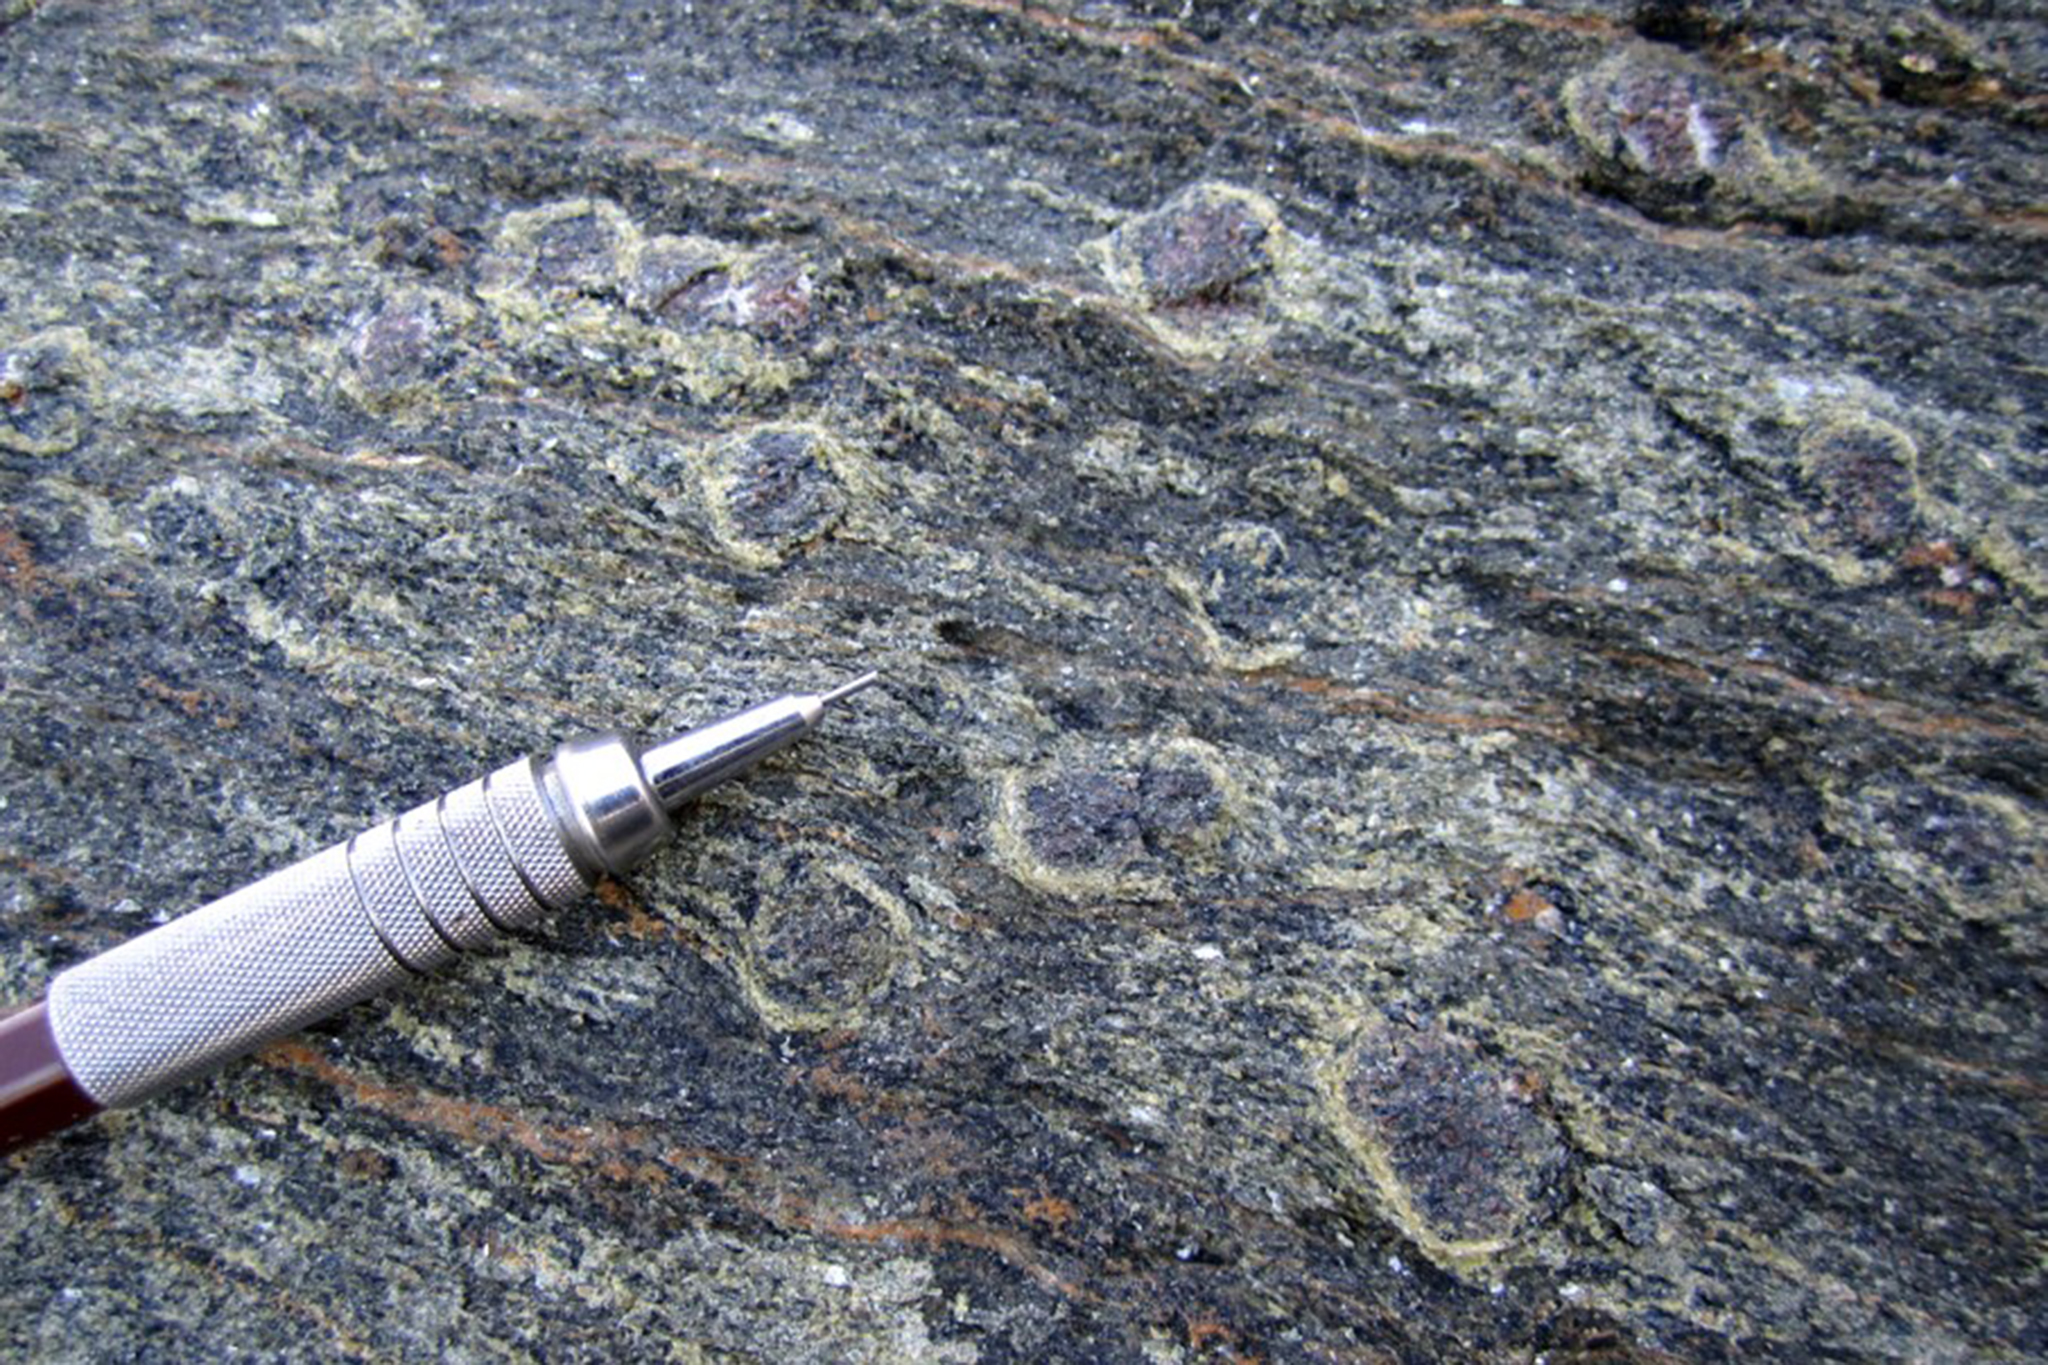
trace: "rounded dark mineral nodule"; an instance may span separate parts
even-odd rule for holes
[[[349,341],[349,354],[365,389],[377,394],[445,371],[453,364],[458,350],[447,331],[439,309],[431,299],[415,294],[401,294],[385,301]]]
[[[800,256],[782,252],[770,252],[752,261],[732,290],[731,306],[736,324],[758,333],[783,334],[798,331],[811,321],[813,290],[810,265]]]
[[[732,478],[726,501],[732,518],[741,531],[764,540],[789,541],[807,539],[828,529],[841,509],[842,502],[836,482],[821,459],[813,435],[801,431],[773,430],[752,433],[740,441],[728,467]]]
[[[1893,547],[1914,535],[1921,521],[1914,501],[1916,452],[1912,440],[1894,426],[1875,420],[1850,420],[1821,424],[1809,431],[1801,443],[1801,462],[1822,501],[1821,526],[1860,546],[1876,549]]]
[[[798,332],[810,322],[814,289],[811,264],[800,254],[773,249],[753,254],[723,249],[700,239],[657,239],[644,249],[629,292],[629,303],[679,330],[692,331],[714,326],[732,327],[771,337]]]
[[[1199,586],[1205,609],[1216,626],[1248,640],[1285,639],[1299,628],[1302,609],[1293,553],[1284,537],[1276,529],[1260,524],[1244,523],[1226,527],[1213,536],[1198,562]]]
[[[90,394],[86,378],[83,333],[71,328],[43,333],[12,349],[0,351],[0,446],[40,455],[60,454],[79,445],[89,424]]]
[[[1566,84],[1562,99],[1571,131],[1588,159],[1587,181],[1591,187],[1627,201],[1653,215],[1683,219],[1699,216],[1710,193],[1722,188],[1720,181],[1742,178],[1733,162],[1738,145],[1753,135],[1736,103],[1706,74],[1658,52],[1623,51]]]
[[[885,978],[895,957],[890,928],[883,912],[860,893],[821,877],[802,877],[779,890],[777,906],[757,917],[751,946],[763,986],[785,1006],[801,1010],[838,1010],[857,1004]]]
[[[1138,779],[1128,772],[1082,770],[1066,773],[1029,789],[1024,798],[1029,817],[1028,842],[1036,855],[1054,866],[1101,868],[1121,865],[1142,854]]]
[[[1148,763],[1137,779],[1137,815],[1146,843],[1156,851],[1174,851],[1217,822],[1223,811],[1223,796],[1210,772],[1199,763],[1186,757],[1170,758]]]
[[[721,294],[727,286],[727,265],[722,256],[697,240],[657,238],[644,246],[629,286],[627,303],[643,312],[671,323],[682,324],[702,321],[703,299]]]
[[[1270,227],[1247,204],[1235,198],[1189,192],[1138,221],[1131,230],[1130,245],[1149,297],[1156,306],[1177,307],[1229,301],[1236,289],[1269,264],[1264,250]]]
[[[1431,1231],[1445,1242],[1491,1242],[1511,1239],[1555,1214],[1563,1206],[1569,1155],[1554,1124],[1538,1107],[1536,1089],[1528,1080],[1485,1062],[1474,1047],[1434,1026],[1416,1030],[1389,1024],[1370,1028],[1360,1041],[1342,1092],[1351,1111],[1384,1148],[1389,1163]]]
[[[550,222],[539,230],[534,239],[535,254],[532,275],[533,282],[544,287],[593,294],[609,292],[615,284],[618,255],[622,245],[620,229],[614,222],[596,213],[584,213]]]

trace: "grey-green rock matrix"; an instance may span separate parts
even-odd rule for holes
[[[62,967],[519,754],[614,724],[651,734],[876,666],[888,679],[812,741],[691,814],[677,846],[555,928],[0,1167],[0,1355],[45,1360],[1242,1362],[2008,1360],[2048,1353],[2047,1027],[2048,12],[2010,2],[1027,4],[9,3],[0,37],[0,997],[27,1001]]]

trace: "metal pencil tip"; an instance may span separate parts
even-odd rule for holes
[[[844,700],[874,684],[879,678],[879,672],[871,671],[831,691],[819,695],[817,699],[821,706],[828,706]]]

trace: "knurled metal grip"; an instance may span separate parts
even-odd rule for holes
[[[828,692],[786,695],[644,749],[611,731],[563,743],[548,760],[520,760],[57,975],[46,1000],[0,1017],[0,1152],[47,1135],[105,1108],[132,1105],[380,992],[523,929],[585,894],[598,876],[623,873],[675,834],[674,816],[683,805],[809,733],[829,707],[875,683],[872,671]]]
[[[509,933],[525,929],[586,893],[601,862],[572,813],[556,811],[543,791],[581,803],[585,793],[566,791],[552,765],[525,758],[57,975],[48,994],[48,1017],[60,1054],[80,1088],[104,1107],[129,1106]],[[607,736],[596,742],[631,752],[617,737]]]

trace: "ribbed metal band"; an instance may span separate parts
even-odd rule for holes
[[[441,823],[439,798],[402,815],[396,823],[395,839],[401,864],[438,930],[461,950],[470,951],[495,943],[501,935],[486,915],[481,900],[462,873]]]
[[[494,821],[526,885],[548,910],[559,910],[587,891],[588,885],[571,860],[556,818],[548,809],[539,787],[535,760],[525,759],[499,769],[484,780],[485,794]]]
[[[439,821],[454,860],[477,897],[485,914],[501,933],[517,932],[538,925],[546,909],[527,888],[512,860],[510,849],[491,816],[481,779],[449,793],[440,802]]]
[[[396,848],[394,821],[363,831],[347,843],[349,869],[359,905],[379,938],[402,965],[417,973],[424,973],[446,963],[456,955],[456,949],[434,925],[413,886]]]
[[[374,828],[56,976],[48,998],[49,1022],[65,1064],[83,1090],[104,1107],[131,1105],[455,957],[457,950],[481,947],[503,932],[536,925],[545,907],[567,905],[587,890],[540,795],[532,761],[522,761]]]

